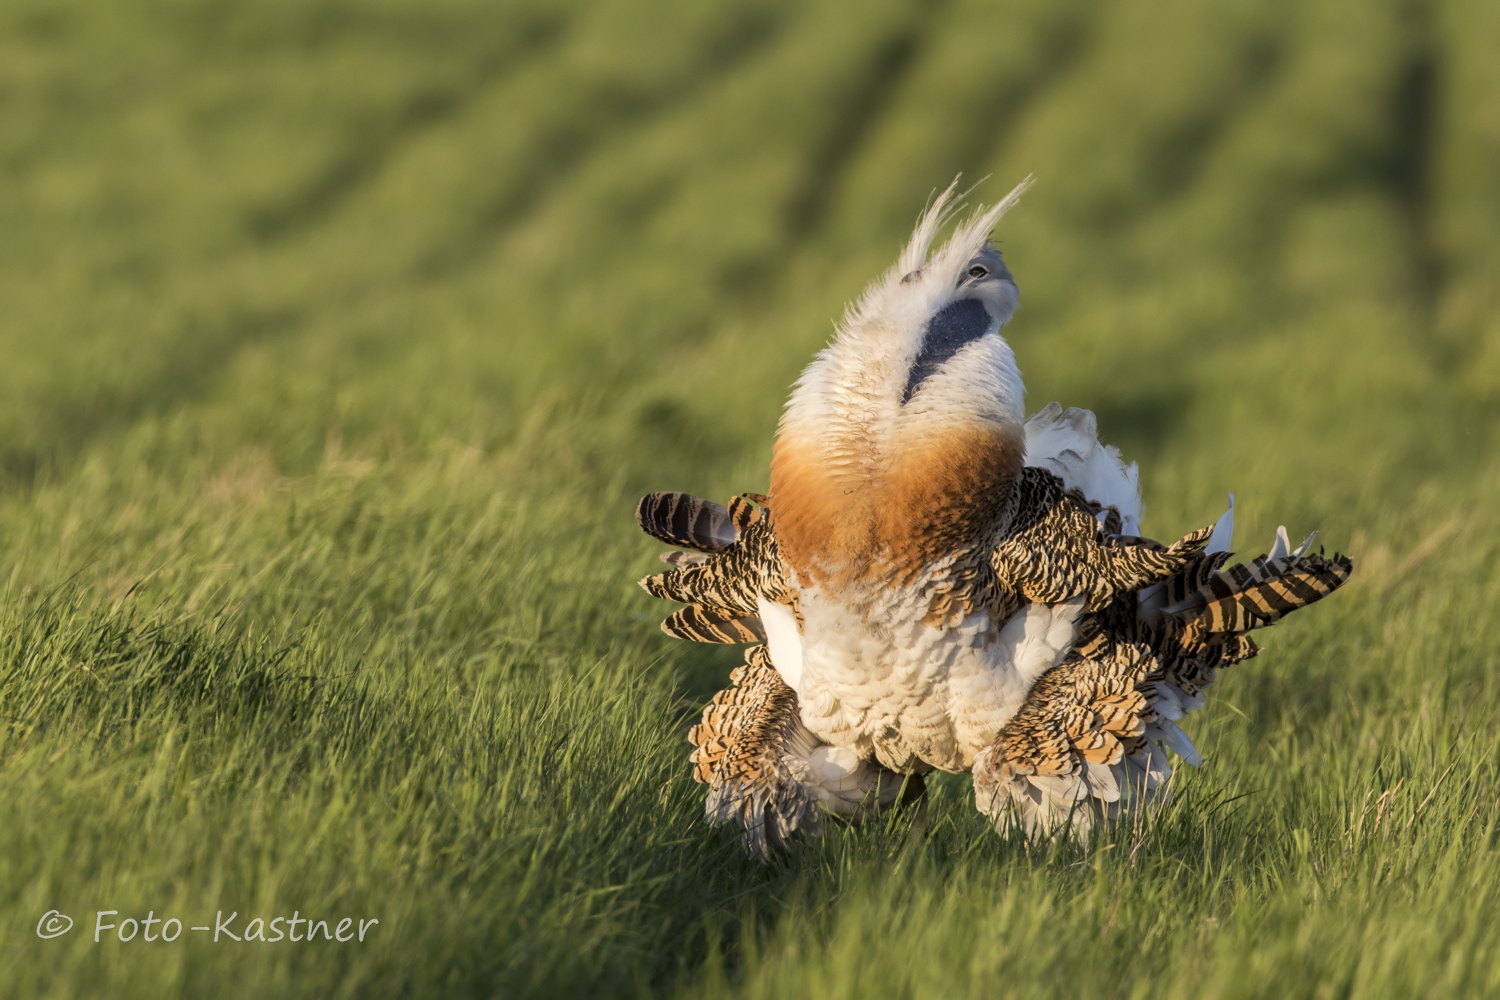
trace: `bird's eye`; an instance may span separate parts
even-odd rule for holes
[[[968,273],[971,277],[978,278],[985,276],[988,272],[987,268],[977,265],[970,268]]]

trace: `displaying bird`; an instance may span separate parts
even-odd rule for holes
[[[1200,706],[1217,670],[1257,654],[1249,633],[1329,594],[1349,577],[1351,561],[1311,551],[1312,538],[1292,550],[1283,527],[1268,555],[1229,566],[1234,503],[1220,520],[1166,545],[1141,537],[1137,469],[1099,441],[1093,414],[1053,403],[1026,420],[1023,380],[1001,330],[1018,307],[1017,285],[989,236],[1030,179],[992,208],[979,207],[936,252],[931,245],[956,208],[952,186],[925,211],[895,266],[868,287],[797,382],[781,418],[771,464],[769,496],[745,493],[724,506],[675,492],[643,497],[636,518],[646,533],[684,550],[663,555],[672,570],[640,581],[649,594],[687,604],[662,624],[668,634],[695,641],[756,644],[690,733],[696,777],[710,786],[706,812],[715,823],[737,822],[753,854],[785,850],[793,834],[816,835],[828,815],[856,821],[923,794],[922,775],[935,770],[971,773],[977,806],[1001,828],[1015,823],[1028,835],[1062,833],[1086,840],[1096,823],[1163,801],[1171,771],[1167,750],[1196,766],[1200,755],[1176,721]]]

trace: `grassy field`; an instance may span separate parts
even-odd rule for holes
[[[931,2],[326,0],[13,0],[0,10],[0,987],[4,997],[402,996],[1443,997],[1500,992],[1500,618],[1500,8],[1490,0],[1238,0]],[[734,832],[706,828],[686,760],[685,727],[738,659],[738,649],[680,644],[656,630],[664,611],[633,586],[658,551],[630,518],[640,492],[671,487],[718,497],[764,488],[771,436],[787,388],[849,298],[889,262],[926,198],[960,171],[991,201],[1032,171],[1039,182],[998,234],[1024,303],[1010,331],[1036,409],[1052,399],[1097,410],[1104,435],[1141,463],[1149,534],[1172,537],[1215,518],[1236,489],[1241,547],[1267,545],[1278,522],[1355,555],[1357,576],[1341,594],[1266,635],[1263,656],[1226,676],[1189,730],[1208,758],[1156,823],[1080,850],[1028,851],[989,832],[962,778],[936,781],[930,818],[834,832],[770,868],[745,860]],[[212,925],[222,916],[378,919],[364,943],[93,939],[99,910]],[[36,922],[53,908],[77,921],[71,933],[43,941]]]

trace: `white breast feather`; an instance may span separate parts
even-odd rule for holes
[[[938,629],[920,623],[927,599],[924,587],[909,591],[892,591],[867,619],[814,591],[803,592],[802,608],[806,627],[800,645],[799,700],[802,721],[821,741],[876,758],[889,767],[911,766],[910,756],[945,770],[966,770],[1020,706],[1038,676],[1056,664],[1071,645],[1081,600],[1055,606],[1029,605],[996,631],[983,609],[970,614],[956,625]],[[870,627],[869,620],[897,623],[885,628]]]
[[[794,613],[786,606],[757,597],[758,613],[766,633],[768,650],[774,667],[787,685],[801,697],[801,679],[803,667],[802,641]]]

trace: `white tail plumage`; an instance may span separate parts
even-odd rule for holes
[[[1101,443],[1098,439],[1096,418],[1092,412],[1077,408],[1064,409],[1056,402],[1052,402],[1027,420],[1025,425],[1026,447],[1025,464],[1045,469],[1060,477],[1067,488],[1080,490],[1090,499],[1117,509],[1121,516],[1123,534],[1139,535],[1143,510],[1139,487],[1138,468],[1135,463],[1126,464],[1117,448]]]

